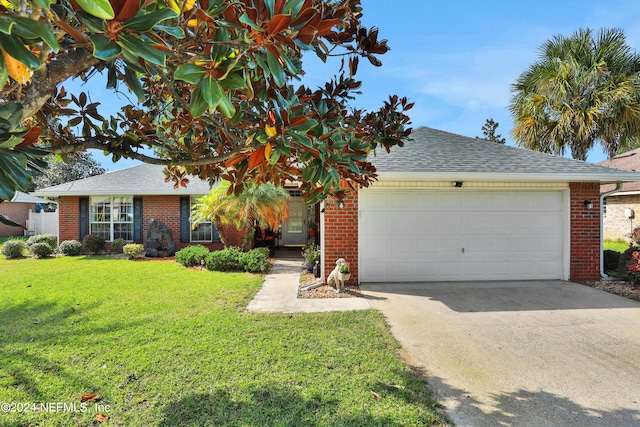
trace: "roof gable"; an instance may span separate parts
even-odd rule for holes
[[[493,180],[505,179],[512,180],[518,179],[533,181],[579,181],[608,182],[640,180],[640,175],[580,161],[468,137],[426,127],[419,127],[413,131],[404,147],[394,147],[390,153],[379,153],[371,159],[378,171],[381,179],[390,178],[402,174],[428,179],[449,178]]]

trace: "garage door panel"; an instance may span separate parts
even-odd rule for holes
[[[561,191],[508,192],[494,191],[465,192],[461,191],[442,192],[383,190],[365,190],[360,192],[360,272],[362,281],[476,280],[509,279],[562,278],[563,266],[563,196]]]

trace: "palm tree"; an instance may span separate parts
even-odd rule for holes
[[[640,56],[627,45],[624,33],[618,29],[602,29],[596,36],[591,29],[581,30],[568,37],[556,36],[542,44],[540,59],[518,78],[512,89],[514,93],[509,107],[514,117],[515,126],[512,132],[513,138],[520,146],[539,151],[562,155],[568,146],[574,159],[585,160],[588,151],[599,143],[611,158],[618,150],[637,138],[640,133]]]
[[[245,237],[241,248],[242,252],[249,250],[253,238],[254,224],[264,228],[277,229],[281,222],[288,218],[288,200],[290,196],[287,191],[270,183],[258,184],[245,184],[243,192],[239,195],[229,194],[229,183],[225,182],[216,187],[209,195],[199,198],[194,206],[191,220],[194,227],[202,222],[211,220],[216,228],[225,247],[228,247],[228,240],[225,234],[224,225],[234,225],[245,232]]]

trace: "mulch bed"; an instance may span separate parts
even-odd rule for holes
[[[634,300],[640,301],[640,286],[634,286],[628,282],[623,280],[602,280],[598,281],[585,281],[580,283],[591,287]]]
[[[298,298],[304,299],[323,298],[352,298],[363,297],[358,286],[345,286],[345,290],[341,293],[337,293],[333,287],[324,285],[306,291],[298,290]],[[300,277],[300,287],[314,283],[320,279],[314,277],[312,273],[306,271],[306,269],[302,269]]]

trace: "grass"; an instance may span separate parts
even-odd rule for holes
[[[0,414],[0,426],[73,426],[77,425],[142,426],[431,426],[445,423],[425,382],[415,377],[396,353],[397,346],[381,314],[373,310],[336,313],[261,315],[248,313],[243,309],[261,285],[262,277],[243,273],[218,273],[185,269],[173,262],[137,262],[101,257],[0,260],[0,403],[49,402],[80,406],[80,411],[36,412]],[[98,402],[88,402],[84,413],[79,401],[84,393],[100,394]],[[103,424],[93,420],[98,413],[107,416]]]
[[[616,240],[605,240],[603,246],[604,250],[611,250],[622,253],[628,249],[629,247],[629,242],[623,239],[618,239]]]

